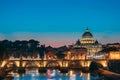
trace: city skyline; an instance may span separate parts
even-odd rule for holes
[[[75,43],[76,40],[81,39],[82,34],[85,32],[86,27],[88,27],[90,31],[93,35],[95,39],[96,40],[97,40],[101,43],[120,42],[120,36],[119,38],[120,30],[120,14],[120,4],[119,6],[120,1],[118,0],[97,0],[99,1],[93,0],[73,0],[75,1],[69,0],[50,0],[52,1],[46,0],[43,1],[39,0],[34,0],[36,1],[28,0],[25,1],[23,0],[18,1],[14,0],[9,0],[11,1],[5,0],[1,0],[0,3],[0,28],[1,26],[0,33],[0,40],[6,39],[11,40],[25,40],[34,39],[40,41],[42,45],[43,44],[50,45],[54,47],[58,47],[63,45],[67,45]]]
[[[120,0],[0,0],[0,80],[47,80],[51,79],[56,80],[114,80],[120,80]]]
[[[34,39],[39,41],[41,45],[42,44],[45,44],[46,46],[59,47],[66,45],[66,46],[70,45],[75,44],[78,39],[81,40],[82,36],[85,31],[85,30],[82,32],[56,32],[58,33],[53,32],[37,33],[21,32],[10,34],[5,36],[1,35],[0,36],[1,36],[0,40],[4,40],[7,39],[12,41],[19,40],[27,40]],[[115,39],[117,39],[119,35],[115,34],[117,35],[112,37],[111,36],[105,35],[102,33],[96,33],[89,31],[92,33],[95,40],[98,40],[98,42],[103,44],[112,43],[118,43],[120,42],[119,38],[118,40]]]

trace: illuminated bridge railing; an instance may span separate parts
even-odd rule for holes
[[[87,59],[72,59],[73,60],[91,60],[95,59],[98,60],[105,59],[107,58],[103,55],[93,55],[95,56],[91,55],[89,55],[85,58]],[[49,60],[49,59],[45,59],[47,58],[43,59],[39,58],[40,57],[34,58],[29,57],[25,58],[27,57],[16,58],[12,56],[8,59],[11,60]],[[55,59],[51,59],[50,60],[54,60]],[[67,59],[70,60],[71,60],[71,59]],[[56,58],[55,60],[57,60]]]
[[[43,60],[39,58],[21,58],[23,59],[17,58],[9,58],[10,61],[21,61],[19,60],[28,61],[42,61],[40,60],[45,61],[56,61],[56,60],[50,59],[52,60],[47,60],[43,59]],[[63,60],[66,61],[77,61],[75,60],[79,61],[78,60],[82,61],[86,61],[99,60],[107,60],[104,58],[89,58],[85,59],[81,59],[69,60]],[[61,61],[62,60],[58,60],[57,61]]]
[[[39,58],[22,58],[22,60],[42,60]],[[21,58],[18,58],[10,57],[9,60],[21,60]]]
[[[107,58],[103,55],[97,55],[93,56],[91,55],[86,57],[88,58],[86,59],[105,59]]]
[[[18,58],[10,57],[9,60],[20,60],[20,58]]]

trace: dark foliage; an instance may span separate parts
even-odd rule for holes
[[[37,41],[32,39],[28,41],[24,40],[20,41],[21,40],[12,41],[6,40],[0,41],[0,59],[3,59],[4,57],[4,59],[9,57],[10,56],[18,57],[23,56],[25,57],[30,56],[35,58],[35,56],[36,58],[39,53],[42,57],[44,56],[45,46],[44,44],[44,46],[40,46],[40,45],[39,41]]]
[[[57,58],[60,59],[64,59],[65,56],[66,55],[61,52],[57,52],[59,53],[56,53]]]
[[[0,43],[0,59],[2,60],[4,57],[5,53],[5,49]]]
[[[110,71],[115,72],[120,74],[120,60],[114,60],[112,61],[113,60],[109,61],[108,66]]]
[[[106,52],[113,51],[117,51],[119,50],[115,47],[108,47],[104,48],[101,52]]]
[[[95,71],[99,70],[99,68],[103,68],[104,67],[100,64],[94,61],[92,61],[90,65],[89,69],[91,73]]]

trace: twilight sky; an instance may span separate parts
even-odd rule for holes
[[[26,40],[33,39],[38,40],[43,44],[50,45],[54,47],[58,47],[62,45],[74,44],[77,39],[80,39],[86,28],[87,25],[96,40],[102,43],[116,42],[120,42],[120,0],[0,0],[0,40],[8,39],[11,40],[15,40],[19,39],[22,40]]]

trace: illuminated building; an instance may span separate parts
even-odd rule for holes
[[[82,48],[71,48],[67,53],[66,51],[67,56],[66,54],[66,59],[71,60],[85,60],[87,56],[87,49],[85,48],[80,47]]]
[[[115,59],[119,60],[120,58],[120,51],[110,51],[108,55],[108,58],[112,60],[112,59],[115,60]]]
[[[94,44],[94,38],[90,31],[88,29],[87,27],[86,32],[84,32],[83,36],[82,34],[81,44],[85,45],[84,44],[86,45],[87,44]]]
[[[95,53],[96,53],[102,50],[102,46],[97,40],[95,41],[93,36],[91,32],[90,32],[88,28],[87,28],[83,35],[82,36],[81,40],[76,41],[76,44],[72,46],[75,48],[82,47],[87,49],[87,54],[89,55],[93,55],[94,57]]]
[[[106,45],[108,46],[106,47],[112,47],[116,48],[120,50],[120,43],[110,43]]]

